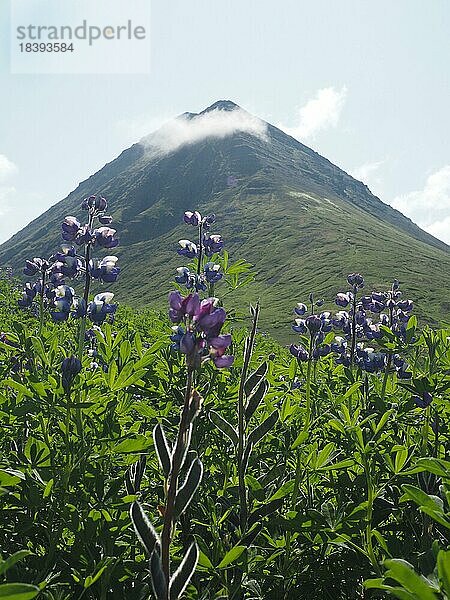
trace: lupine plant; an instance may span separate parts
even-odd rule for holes
[[[65,321],[71,316],[80,320],[78,343],[78,359],[82,357],[84,348],[87,316],[95,324],[102,324],[107,317],[115,314],[117,306],[111,302],[115,294],[108,292],[98,293],[90,302],[90,293],[92,282],[96,280],[102,283],[115,283],[121,270],[117,265],[118,257],[109,255],[101,259],[91,257],[94,249],[111,249],[117,246],[119,242],[115,235],[116,231],[108,226],[112,221],[112,217],[105,214],[108,205],[106,199],[101,196],[91,196],[83,201],[81,207],[88,215],[88,222],[82,225],[74,216],[67,216],[62,223],[62,238],[64,242],[60,250],[47,260],[38,257],[27,261],[23,273],[27,276],[39,276],[38,280],[33,284],[27,283],[18,304],[22,308],[30,308],[38,298],[40,326],[38,331],[42,331],[44,321],[44,309],[47,308],[53,320],[57,322]],[[65,279],[75,280],[84,279],[84,287],[81,295],[77,296],[73,287],[66,285]],[[82,254],[78,253],[77,248],[81,248]],[[97,223],[102,226],[94,228]]]
[[[231,334],[220,334],[226,318],[225,310],[217,305],[217,298],[200,299],[197,292],[182,297],[176,290],[169,295],[169,319],[173,323],[172,350],[178,351],[185,356],[186,370],[186,381],[183,404],[175,443],[173,449],[167,440],[162,424],[156,425],[153,436],[160,466],[164,474],[165,503],[163,510],[163,523],[161,537],[157,534],[138,501],[132,504],[130,514],[136,532],[150,558],[150,577],[154,595],[157,600],[178,600],[186,588],[195,570],[198,558],[198,548],[195,542],[191,542],[177,570],[171,576],[170,549],[177,522],[189,506],[202,479],[203,466],[195,451],[190,451],[193,423],[201,408],[202,399],[194,386],[194,374],[198,375],[203,363],[211,359],[217,368],[230,367],[235,357],[224,354],[231,343]],[[202,252],[207,246],[202,247],[203,231],[214,219],[209,217],[202,220],[198,212],[190,216],[199,228],[199,246],[198,264],[200,269]],[[198,271],[194,285],[195,289],[202,289],[200,276]],[[140,476],[135,479],[134,492],[138,491]],[[180,476],[185,471],[184,483],[180,484]]]
[[[292,344],[290,347],[290,353],[297,359],[300,369],[303,362],[307,362],[306,383],[306,413],[305,430],[308,430],[311,419],[315,413],[315,408],[311,402],[311,388],[312,368],[320,357],[326,356],[331,353],[331,348],[327,334],[332,331],[332,323],[330,319],[331,313],[327,311],[315,315],[315,307],[321,307],[325,301],[322,300],[314,301],[314,296],[312,292],[309,297],[310,311],[308,315],[308,306],[302,303],[298,303],[294,310],[297,317],[292,328],[295,332],[306,336],[304,344]]]
[[[211,214],[203,217],[198,211],[186,211],[184,214],[184,222],[196,228],[197,232],[195,243],[185,238],[179,241],[180,248],[178,250],[179,255],[196,260],[192,267],[178,267],[175,279],[177,283],[182,284],[188,289],[193,289],[198,292],[208,290],[208,295],[213,295],[214,291],[214,284],[222,279],[223,274],[220,270],[220,265],[210,260],[214,256],[221,252],[224,247],[224,242],[220,234],[211,234],[210,229],[216,220],[215,214]]]

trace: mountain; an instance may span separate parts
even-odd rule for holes
[[[256,283],[226,301],[236,304],[262,299],[262,326],[286,340],[294,304],[306,299],[310,291],[329,299],[344,286],[346,273],[358,271],[364,274],[368,288],[385,288],[398,277],[407,296],[414,300],[419,314],[432,324],[448,319],[449,308],[448,285],[450,273],[450,247],[425,232],[403,215],[374,196],[367,187],[314,151],[277,128],[254,117],[230,101],[219,101],[198,114],[187,113],[125,150],[114,160],[83,182],[71,193],[0,246],[0,266],[11,265],[18,274],[27,257],[51,255],[60,245],[60,223],[67,214],[82,218],[80,203],[84,197],[98,193],[107,197],[121,243],[116,250],[122,270],[120,281],[112,288],[118,300],[136,305],[164,305],[176,267],[186,262],[176,254],[179,239],[188,237],[194,232],[182,223],[183,211],[197,209],[204,213],[214,212],[217,216],[216,231],[222,234],[232,260],[244,258],[255,265]]]

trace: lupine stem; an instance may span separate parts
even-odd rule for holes
[[[83,298],[85,309],[86,311],[88,306],[91,280],[91,276],[89,270],[89,264],[91,256],[91,244],[89,241],[86,245],[84,261],[85,263],[85,282]],[[87,314],[84,314],[81,318],[79,331],[78,346],[78,356],[79,360],[82,360],[84,350],[86,326]],[[92,228],[93,220],[93,214],[90,215],[88,225],[90,230]]]
[[[382,386],[381,395],[381,400],[384,401],[386,390],[388,378],[391,366],[392,358],[392,352],[388,351],[388,358],[385,369]],[[389,308],[389,327],[392,328],[393,322],[393,308],[391,305]]]
[[[238,437],[237,460],[239,490],[240,506],[240,518],[241,536],[246,531],[248,515],[247,497],[247,493],[245,481],[245,472],[243,462],[245,443],[245,407],[244,403],[245,389],[245,383],[256,335],[256,331],[260,308],[259,303],[257,303],[253,317],[252,329],[246,344],[245,349],[244,362],[240,380],[238,399]]]
[[[356,284],[353,288],[352,311],[352,330],[351,334],[352,336],[351,341],[350,364],[350,368],[353,368],[355,350],[356,348],[356,319],[357,297],[357,289]]]
[[[308,430],[310,425],[312,408],[311,403],[311,375],[313,356],[313,345],[314,339],[311,333],[309,344],[309,354],[307,366],[306,381],[306,417],[304,430]]]
[[[203,229],[202,222],[200,222],[199,225],[199,235],[198,240],[199,252],[198,256],[197,273],[198,277],[200,275],[202,267],[203,251],[203,242],[202,237]]]
[[[372,540],[372,527],[373,505],[376,495],[373,484],[370,465],[367,456],[364,456],[364,468],[366,476],[367,490],[367,507],[366,518],[365,541],[366,551],[369,559],[377,574],[380,574],[380,568],[374,552]]]
[[[172,539],[174,522],[174,510],[176,497],[178,486],[178,480],[185,448],[188,440],[189,424],[188,420],[189,414],[190,401],[193,387],[193,371],[191,367],[188,367],[183,409],[180,420],[174,452],[173,451],[172,466],[168,480],[166,502],[164,512],[164,521],[161,539],[161,554],[162,568],[168,588],[170,577],[170,547]]]
[[[44,323],[44,298],[46,279],[46,272],[43,268],[42,272],[41,287],[39,298],[39,313],[40,318],[39,327],[39,336],[43,335],[42,334],[43,327]]]

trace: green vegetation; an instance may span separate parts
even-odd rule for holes
[[[203,480],[175,530],[170,559],[175,568],[194,539],[199,548],[198,564],[185,594],[185,598],[220,598],[303,599],[380,597],[389,592],[397,598],[423,599],[449,598],[450,461],[449,448],[450,331],[426,331],[413,337],[414,319],[408,344],[401,350],[408,358],[414,376],[404,384],[391,372],[383,391],[383,376],[335,365],[330,355],[315,362],[308,379],[305,367],[269,337],[257,334],[253,352],[244,349],[246,333],[237,322],[232,328],[235,363],[230,369],[218,370],[207,363],[197,375],[195,388],[204,400],[192,433],[191,447],[203,463]],[[186,373],[183,358],[169,350],[167,318],[148,310],[121,309],[113,326],[104,323],[96,338],[96,352],[84,355],[82,370],[67,390],[62,385],[61,360],[77,349],[77,326],[71,321],[62,324],[46,323],[41,336],[37,337],[38,321],[15,307],[15,294],[9,282],[2,281],[1,328],[8,332],[0,344],[1,391],[0,417],[2,422],[0,476],[2,507],[0,590],[5,598],[150,598],[152,585],[145,553],[134,533],[129,509],[136,500],[160,533],[163,522],[164,476],[159,467],[152,431],[157,423],[162,424],[171,445],[176,437]],[[254,441],[247,465],[242,465],[239,422],[240,388],[249,407],[243,431],[245,442]],[[137,489],[127,489],[126,472],[133,474],[145,458],[145,468]],[[412,398],[427,391],[433,400],[425,409],[417,406]],[[311,402],[310,426],[305,397],[309,385]],[[385,347],[393,349],[395,344],[386,330]]]

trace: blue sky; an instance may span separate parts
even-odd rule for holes
[[[314,0],[228,0],[222,3],[209,0],[152,0],[151,5],[151,68],[149,74],[135,75],[12,75],[9,68],[10,26],[8,0],[1,0],[0,15],[0,243],[67,194],[78,184],[130,145],[172,117],[186,111],[198,112],[218,99],[231,99],[253,114],[278,125],[365,182],[383,200],[395,206],[431,233],[450,243],[450,78],[447,71],[450,58],[450,3],[446,0]]]

